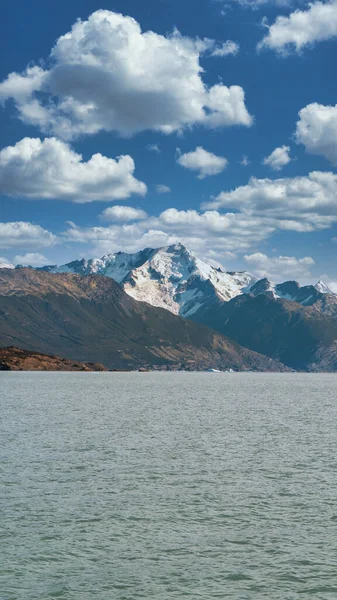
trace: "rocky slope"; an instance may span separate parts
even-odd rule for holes
[[[207,328],[172,314],[168,311],[136,301],[129,296],[110,278],[94,275],[83,277],[71,274],[55,274],[23,268],[14,270],[0,269],[0,346],[14,345],[40,352],[55,354],[82,361],[96,361],[110,368],[136,368],[140,366],[197,369],[211,368],[245,370],[285,370],[284,366],[273,360],[241,347],[224,336]]]
[[[44,354],[20,349],[12,346],[13,347],[0,348],[0,371],[88,371],[103,371],[107,369],[104,366],[97,363],[85,363],[77,361],[64,359],[57,356]]]
[[[337,366],[336,354],[337,322],[333,317],[323,314],[314,306],[302,306],[300,303],[275,297],[269,293],[259,293],[258,295],[248,294],[242,295],[209,310],[197,312],[192,318],[197,322],[201,322],[223,333],[244,346],[283,362],[293,369],[302,370],[320,370],[335,371]]]

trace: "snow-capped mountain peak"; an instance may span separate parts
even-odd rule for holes
[[[272,295],[275,299],[280,298],[297,302],[306,306],[314,303],[321,294],[333,294],[324,282],[320,281],[315,285],[301,287],[296,281],[288,281],[275,285],[266,278],[259,279],[247,272],[224,271],[197,257],[180,242],[172,245],[156,249],[148,248],[132,254],[121,252],[105,255],[100,258],[81,259],[59,266],[50,265],[40,268],[52,273],[74,273],[82,275],[98,274],[112,278],[122,286],[126,292],[136,300],[146,302],[154,306],[165,308],[176,314],[188,317],[199,311],[208,310],[222,302],[226,302],[241,294],[248,293],[255,296],[262,294]]]
[[[124,282],[124,290],[136,300],[148,302],[153,305],[165,308],[176,314],[180,314],[184,316],[189,316],[195,312],[206,302],[218,300],[228,300],[241,293],[257,280],[248,273],[226,273],[210,265],[198,258],[181,244],[176,244],[171,246],[160,248],[145,262],[140,266],[132,270]]]
[[[319,280],[314,286],[315,289],[319,292],[325,294],[331,294],[333,293],[331,289],[321,280]]]

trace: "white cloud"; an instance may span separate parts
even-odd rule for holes
[[[295,4],[302,4],[305,0],[214,0],[223,4],[225,8],[229,6],[232,3],[238,4],[241,8],[255,10],[259,9],[267,5],[281,7],[286,7]],[[224,8],[223,14],[226,14],[226,10]]]
[[[103,130],[117,132],[122,135],[127,136],[149,129],[169,134],[198,124],[211,128],[233,125],[252,125],[252,119],[246,108],[243,88],[234,85],[230,87],[220,84],[209,87],[202,79],[203,70],[200,65],[200,55],[213,49],[216,43],[212,40],[192,39],[181,35],[177,30],[165,37],[152,31],[142,32],[139,24],[135,19],[107,10],[97,10],[85,21],[78,20],[69,32],[59,38],[53,48],[48,61],[50,68],[28,67],[22,74],[12,73],[0,86],[0,97],[3,101],[13,97],[21,119],[25,122],[39,127],[44,133],[53,134],[63,139],[69,139],[85,134],[93,134]]]
[[[177,160],[178,164],[190,170],[196,171],[198,172],[197,179],[203,179],[208,176],[216,175],[222,172],[226,167],[228,163],[227,159],[216,155],[199,146],[193,151],[184,154],[180,154]]]
[[[211,56],[218,57],[225,57],[229,55],[231,55],[236,56],[238,53],[240,48],[239,44],[231,40],[227,40],[220,46],[214,47],[216,48],[212,51]]]
[[[35,225],[29,222],[2,222],[0,225],[0,248],[29,247],[47,247],[52,246],[58,242],[58,238],[50,232],[37,225]]]
[[[292,160],[289,155],[290,147],[284,145],[277,148],[267,157],[263,159],[263,164],[268,166],[274,170],[279,171]]]
[[[229,213],[222,215],[216,211],[207,211],[203,213],[193,210],[181,211],[175,208],[171,208],[164,211],[157,217],[150,217],[143,221],[127,224],[115,224],[104,227],[83,228],[72,224],[64,235],[68,242],[90,244],[88,255],[102,255],[106,253],[122,250],[133,252],[148,247],[156,247],[181,241],[200,256],[221,262],[229,256],[234,256],[233,252],[243,252],[268,237],[276,229],[268,219],[256,218],[246,215]]]
[[[277,231],[291,231],[299,233],[306,233],[331,227],[337,220],[337,175],[329,172],[314,172],[305,177],[270,179],[261,179],[251,178],[248,184],[227,192],[221,192],[218,197],[204,204],[203,211],[168,208],[157,216],[149,216],[143,220],[131,223],[115,223],[107,227],[84,228],[73,225],[65,234],[65,239],[72,242],[91,244],[90,255],[116,251],[120,249],[135,251],[148,246],[159,246],[181,241],[199,255],[222,261],[226,252],[233,252],[238,255],[257,248],[260,243],[268,239]],[[292,257],[284,257],[278,264],[285,274],[294,268]],[[305,261],[298,264],[304,273]]]
[[[157,193],[162,194],[170,193],[171,192],[171,188],[168,186],[164,184],[160,184],[156,186],[156,189]]]
[[[104,220],[113,222],[116,221],[124,222],[142,220],[147,218],[147,214],[144,210],[131,207],[127,206],[123,206],[115,205],[116,206],[109,207],[102,212],[100,216]]]
[[[278,16],[273,24],[270,27],[264,20],[263,24],[268,28],[268,33],[258,45],[258,49],[268,48],[284,55],[288,53],[292,50],[299,52],[304,48],[308,46],[321,41],[325,41],[337,36],[337,0],[325,2],[311,2],[306,10],[296,10],[288,16]]]
[[[157,144],[148,144],[147,147],[148,150],[152,152],[159,153],[161,153],[160,146]]]
[[[333,106],[326,106],[315,103],[312,103],[300,110],[299,115],[300,118],[296,125],[296,131],[295,135],[297,143],[303,144],[308,153],[321,155],[326,157],[332,164],[337,165],[337,105]]]
[[[12,196],[20,196],[28,198],[58,199],[82,203],[98,200],[108,201],[127,198],[134,194],[144,195],[147,190],[146,185],[132,176],[135,168],[133,159],[129,156],[121,156],[114,160],[98,154],[93,155],[89,161],[84,162],[81,155],[76,153],[66,144],[54,138],[46,138],[43,142],[38,138],[25,138],[13,146],[9,146],[0,151],[0,193]]]
[[[315,171],[304,177],[283,178],[275,179],[258,179],[251,177],[247,185],[239,187],[229,192],[222,192],[211,201],[204,204],[204,208],[213,209],[225,208],[235,210],[240,210],[242,213],[271,219],[277,229],[307,232],[330,227],[337,219],[337,175],[333,173]]]
[[[14,269],[15,267],[15,265],[7,258],[0,256],[0,268],[5,268]]]
[[[269,257],[265,254],[258,252],[249,255],[245,255],[244,258],[250,269],[259,277],[267,277],[275,281],[283,281],[290,278],[299,278],[301,279],[311,277],[310,269],[315,263],[312,257],[308,257],[298,258],[286,256]]]
[[[14,264],[19,264],[24,266],[28,266],[37,267],[45,265],[48,263],[48,259],[43,255],[39,253],[33,253],[27,253],[23,255],[16,255],[13,260]]]
[[[242,160],[240,162],[241,165],[243,166],[247,166],[252,163],[251,162],[246,155],[243,155]]]

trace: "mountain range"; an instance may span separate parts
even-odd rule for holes
[[[203,325],[195,323],[167,311],[133,299],[112,279],[101,275],[82,276],[68,273],[55,274],[25,268],[0,270],[0,346],[13,346],[47,354],[53,353],[66,358],[87,362],[98,362],[109,368],[121,369],[150,368],[163,368],[193,370],[204,370],[210,368],[244,370],[287,370],[281,363],[240,346],[226,337]]]
[[[52,273],[72,273],[82,275],[98,274],[112,278],[123,287],[127,294],[139,301],[143,301],[155,306],[165,308],[175,314],[188,317],[215,301],[226,302],[241,294],[249,293],[255,296],[261,293],[271,293],[274,297],[295,301],[305,306],[311,305],[327,294],[335,296],[325,283],[320,281],[316,284],[302,287],[294,280],[274,285],[266,278],[260,279],[248,272],[224,271],[199,259],[182,244],[178,243],[170,246],[157,249],[148,248],[133,254],[119,252],[98,258],[77,260],[60,266],[54,265],[39,268]]]
[[[295,280],[274,284],[266,278],[261,279],[247,272],[224,271],[201,260],[180,243],[157,249],[148,248],[133,254],[119,252],[98,258],[77,260],[60,266],[52,265],[36,269],[35,273],[50,275],[74,275],[85,278],[94,276],[118,282],[115,291],[123,289],[127,298],[132,298],[138,308],[166,309],[166,314],[183,317],[201,326],[205,325],[242,346],[284,364],[293,369],[335,371],[337,367],[337,296],[321,281],[314,285],[300,286]],[[6,269],[7,273],[30,272],[26,269],[17,268],[13,270]],[[49,279],[49,287],[56,280],[66,286],[70,280]],[[78,356],[80,360],[103,360],[96,357],[85,358]],[[105,296],[104,303],[109,303],[109,299]],[[155,340],[157,333],[153,331]]]

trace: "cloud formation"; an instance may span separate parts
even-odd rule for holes
[[[278,229],[291,231],[306,232],[327,228],[337,221],[337,175],[331,172],[324,172],[316,171],[311,173],[306,177],[300,177],[272,179],[259,179],[252,177],[247,185],[239,187],[229,192],[222,192],[210,202],[204,203],[204,208],[217,210],[223,208],[234,210],[239,210],[243,213],[273,220]]]
[[[285,7],[290,6],[296,4],[303,4],[305,0],[214,0],[223,3],[225,7],[232,3],[238,4],[241,8],[255,10],[260,9],[267,5],[281,7]]]
[[[283,145],[284,146],[276,148],[268,157],[263,159],[263,164],[271,168],[276,171],[279,171],[291,161],[289,154],[291,147]]]
[[[237,55],[240,49],[240,48],[239,44],[231,40],[227,40],[220,46],[215,47],[213,51],[211,52],[211,56],[216,57],[225,57],[230,55],[235,56]]]
[[[242,158],[242,160],[240,162],[241,165],[246,167],[247,166],[250,164],[251,164],[251,162],[248,158],[247,155],[243,155]]]
[[[332,164],[337,165],[337,104],[334,106],[326,106],[315,103],[311,103],[299,111],[299,120],[296,125],[295,137],[297,142],[304,145],[307,153],[321,155],[327,158]]]
[[[135,165],[133,159],[127,155],[113,159],[105,157],[100,154],[94,154],[88,162],[83,161],[82,156],[73,151],[67,144],[54,138],[46,138],[43,142],[38,138],[25,138],[13,146],[9,146],[0,151],[0,193],[8,195],[36,199],[56,199],[82,203],[98,200],[108,201],[129,198],[132,194],[145,195],[147,190],[146,185],[133,176]]]
[[[45,265],[48,263],[48,259],[43,255],[42,254],[33,252],[34,253],[27,253],[23,255],[16,255],[13,260],[13,262],[17,265],[19,265],[37,267]]]
[[[152,152],[159,153],[161,153],[161,150],[159,145],[157,144],[148,144],[147,147],[148,150]]]
[[[337,0],[331,0],[327,2],[311,2],[306,10],[296,10],[288,16],[278,16],[273,24],[269,26],[264,19],[263,24],[268,30],[267,34],[258,45],[258,49],[268,48],[282,55],[286,55],[293,51],[299,52],[303,49],[318,42],[325,41],[337,36]]]
[[[312,257],[308,257],[298,258],[286,256],[269,257],[265,254],[258,252],[249,255],[245,255],[244,258],[249,268],[259,277],[267,277],[275,281],[281,281],[279,280],[298,278],[302,279],[311,277],[311,273],[310,268],[314,266],[315,262]]]
[[[156,189],[157,193],[162,194],[166,194],[171,192],[171,188],[168,186],[164,184],[158,184],[156,187]]]
[[[216,155],[210,152],[206,151],[203,147],[199,146],[193,151],[184,154],[180,154],[177,159],[177,163],[181,166],[193,171],[198,172],[197,179],[203,179],[208,176],[216,175],[222,172],[226,167],[228,163],[227,159]]]
[[[165,209],[158,217],[150,217],[139,222],[114,224],[104,227],[81,227],[71,224],[64,234],[64,238],[67,242],[80,243],[85,243],[90,245],[89,255],[99,255],[120,250],[131,252],[137,251],[147,247],[157,247],[182,241],[189,248],[205,258],[221,263],[225,257],[229,256],[228,252],[243,252],[268,237],[276,229],[268,219],[258,218],[247,215],[227,213],[223,215],[216,211],[199,212],[195,210],[179,210],[175,208]]]
[[[252,118],[246,109],[243,89],[239,86],[227,87],[221,83],[209,87],[205,85],[199,60],[201,55],[215,47],[214,40],[192,39],[181,35],[177,30],[165,37],[152,31],[142,32],[140,25],[135,19],[107,10],[97,10],[85,21],[78,20],[69,32],[59,38],[52,49],[48,62],[49,68],[30,66],[21,74],[11,73],[0,86],[0,98],[3,102],[12,97],[22,120],[62,139],[71,139],[84,134],[94,134],[100,131],[114,131],[126,137],[145,130],[155,130],[167,134],[197,125],[213,128],[232,125],[252,125]]]
[[[279,261],[262,265],[260,254],[255,251],[259,244],[269,238],[277,231],[288,231],[303,233],[330,228],[337,220],[337,174],[327,172],[312,172],[306,177],[281,178],[277,179],[261,179],[251,178],[248,184],[227,192],[221,192],[219,196],[204,204],[202,211],[192,210],[180,210],[174,207],[166,209],[157,216],[150,216],[137,222],[130,223],[125,219],[106,227],[79,227],[73,224],[65,233],[65,239],[70,242],[91,244],[90,254],[102,254],[119,250],[137,251],[147,246],[161,246],[181,241],[200,256],[221,262],[226,252],[233,252],[238,255],[253,249],[254,261],[260,255],[260,262],[256,269],[263,268],[270,273],[282,268],[285,277],[296,276],[295,268],[296,264],[305,278],[305,267],[310,267],[307,256],[299,263],[292,257],[278,257]]]
[[[34,248],[41,247],[49,247],[55,245],[59,240],[55,235],[38,225],[35,225],[29,222],[2,222],[0,225],[0,248],[7,249],[17,247],[30,247]]]
[[[135,208],[129,206],[125,206],[115,205],[104,210],[100,215],[103,220],[114,222],[124,222],[142,220],[147,218],[147,214],[144,210]]]
[[[0,268],[5,268],[14,269],[15,267],[15,266],[8,258],[1,256],[0,257]]]

